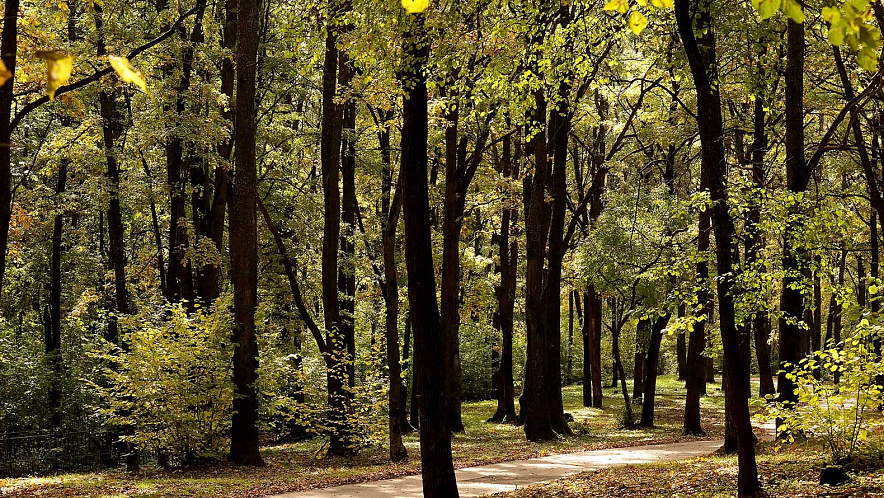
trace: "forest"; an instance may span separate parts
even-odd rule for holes
[[[884,492],[884,276],[879,275],[884,228],[884,3],[878,0],[4,0],[0,47],[0,496],[347,496],[355,482],[387,490],[359,496],[758,496],[861,496]],[[552,456],[590,459],[617,449],[618,463],[507,483],[497,470]],[[483,487],[464,477],[477,468],[486,473]],[[411,475],[416,488],[384,484]],[[666,450],[663,460],[640,456]]]

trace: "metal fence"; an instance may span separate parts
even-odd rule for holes
[[[103,429],[77,428],[78,429],[36,431],[9,433],[0,433],[0,477],[16,477],[42,475],[76,471],[88,471],[119,466],[124,459],[115,433]]]

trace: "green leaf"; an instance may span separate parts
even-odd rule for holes
[[[779,9],[780,5],[780,0],[752,0],[752,3],[762,19],[767,19],[774,15]]]

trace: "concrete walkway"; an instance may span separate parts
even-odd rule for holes
[[[582,472],[620,466],[687,459],[711,454],[724,443],[719,440],[629,447],[625,448],[597,450],[575,453],[553,455],[535,459],[506,462],[457,470],[456,475],[460,497],[472,497],[512,490],[534,484],[548,482]],[[318,489],[280,495],[273,498],[422,498],[422,482],[420,474],[400,478]]]

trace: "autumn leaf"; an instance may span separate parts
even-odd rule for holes
[[[629,5],[628,0],[609,0],[604,6],[604,11],[616,11],[625,14],[629,9]]]
[[[635,35],[639,35],[645,29],[648,24],[648,20],[644,15],[637,11],[633,11],[630,15],[628,20],[628,24],[630,28]]]
[[[69,81],[72,71],[73,57],[65,52],[56,50],[57,51],[38,51],[35,55],[39,58],[44,59],[47,63],[48,82],[47,83],[47,94],[50,100],[54,100],[56,90]]]
[[[147,93],[147,86],[145,81],[137,70],[135,70],[126,57],[108,56],[107,59],[112,67],[123,81],[138,86],[143,92]]]
[[[424,12],[428,8],[429,4],[429,0],[401,0],[401,4],[408,14],[418,14]]]
[[[4,62],[0,58],[0,87],[2,87],[8,80],[12,78],[12,71],[8,70]]]
[[[767,19],[774,15],[779,9],[780,5],[780,0],[752,0],[752,4],[758,12],[761,19]]]

